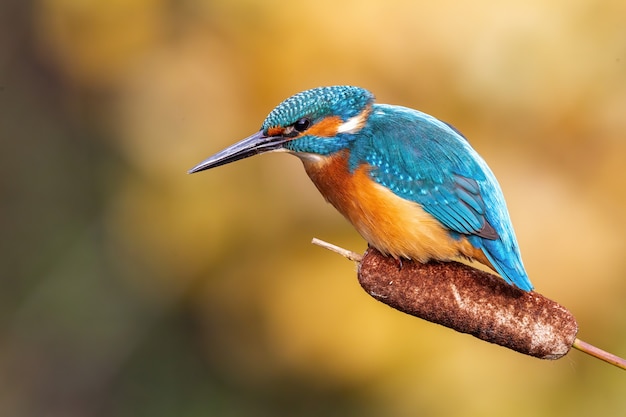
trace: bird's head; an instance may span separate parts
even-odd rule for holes
[[[262,153],[274,151],[287,151],[304,158],[316,155],[329,155],[348,147],[354,136],[366,123],[374,97],[369,91],[358,87],[348,86],[332,86],[312,89],[301,92],[285,100],[270,112],[259,131],[210,157],[193,168],[188,172],[192,173],[212,168]]]

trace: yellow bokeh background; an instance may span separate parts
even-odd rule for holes
[[[345,1],[287,2],[274,0],[182,1],[150,0],[35,0],[0,4],[0,229],[2,233],[0,311],[0,416],[456,416],[626,415],[626,380],[623,372],[575,351],[557,361],[540,361],[405,315],[371,299],[357,284],[354,264],[309,243],[315,236],[359,252],[367,246],[347,222],[319,197],[297,159],[283,154],[266,155],[191,176],[185,171],[216,151],[257,131],[266,114],[281,100],[299,91],[322,85],[351,84],[369,88],[380,102],[412,106],[456,125],[487,160],[503,187],[528,272],[538,291],[568,307],[578,319],[581,338],[624,357],[626,350],[626,2],[615,0],[593,1]]]

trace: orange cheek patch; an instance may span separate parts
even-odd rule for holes
[[[322,137],[332,137],[336,135],[338,131],[338,127],[342,124],[342,119],[338,116],[332,116],[323,119],[312,126],[302,134],[307,135]]]
[[[268,136],[278,136],[282,134],[284,130],[282,127],[270,127],[267,132]]]

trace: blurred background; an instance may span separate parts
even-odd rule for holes
[[[354,264],[309,243],[315,236],[361,253],[367,246],[346,221],[322,200],[295,157],[269,154],[189,177],[186,170],[220,149],[258,130],[267,113],[279,102],[298,91],[322,85],[355,84],[372,90],[380,102],[412,106],[456,125],[491,165],[504,190],[529,274],[538,291],[568,307],[578,319],[582,339],[622,356],[626,355],[626,4],[623,0],[537,1],[374,1],[180,0],[10,0],[0,2],[0,416],[153,416],[552,416],[625,415],[625,373],[576,351],[555,362],[534,359],[399,313],[369,297],[357,284]]]

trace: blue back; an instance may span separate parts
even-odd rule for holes
[[[526,291],[533,289],[523,266],[517,243],[501,189],[494,175],[485,162],[457,130],[433,117],[413,109],[397,106],[374,104],[368,122],[350,143],[350,169],[355,170],[362,162],[372,166],[371,175],[373,180],[393,191],[396,195],[419,204],[446,227],[455,238],[466,236],[474,246],[481,249],[497,271],[507,281]]]

